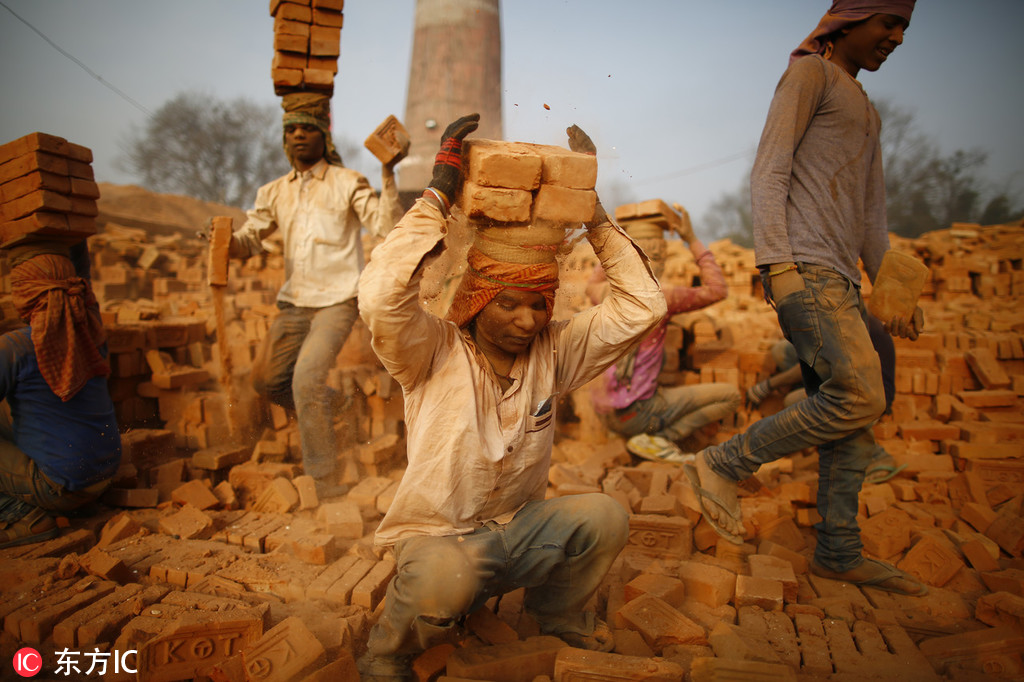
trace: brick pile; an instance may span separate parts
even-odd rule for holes
[[[512,592],[467,618],[461,640],[425,651],[413,663],[418,680],[935,680],[1018,679],[1024,670],[1024,354],[1021,306],[1024,226],[959,226],[913,240],[894,240],[894,247],[922,259],[932,273],[921,300],[929,330],[915,343],[897,341],[897,396],[892,413],[875,425],[876,436],[904,469],[892,481],[864,486],[859,519],[867,553],[894,563],[929,584],[929,595],[913,598],[819,578],[807,570],[814,544],[816,453],[810,449],[766,466],[741,488],[746,533],[741,547],[723,542],[701,518],[693,492],[676,467],[631,459],[622,442],[599,427],[583,390],[561,402],[548,496],[603,490],[630,512],[630,540],[590,606],[615,630],[617,648],[609,655],[578,651],[542,634],[523,608],[523,591]],[[403,475],[404,449],[401,392],[372,355],[365,328],[358,328],[341,354],[331,382],[356,397],[338,410],[349,493],[321,501],[301,468],[294,418],[251,397],[252,428],[243,443],[224,442],[224,398],[217,380],[202,250],[183,238],[160,243],[160,257],[143,269],[137,261],[153,240],[119,227],[89,240],[112,336],[120,369],[110,382],[120,401],[137,402],[136,421],[124,421],[125,461],[114,488],[89,516],[63,520],[64,534],[50,541],[0,551],[0,652],[9,657],[21,646],[34,646],[52,671],[59,649],[140,652],[131,663],[145,679],[245,680],[357,680],[354,667],[396,567],[391,556],[372,547],[372,535]],[[724,240],[710,246],[726,273],[731,296],[712,308],[674,317],[668,331],[665,382],[732,381],[745,388],[773,372],[768,348],[780,336],[774,314],[762,301],[751,252]],[[241,386],[269,321],[281,260],[269,255],[231,266],[228,326]],[[581,293],[596,258],[583,241],[565,260],[556,317],[586,306]],[[693,437],[693,448],[723,439],[781,406],[780,395]],[[120,252],[135,288],[152,296],[129,304],[102,283]],[[665,278],[688,284],[699,273],[689,253],[671,240]],[[185,282],[182,290],[158,289],[160,279]]]
[[[94,181],[91,150],[58,136],[37,132],[0,145],[0,249],[35,239],[78,241],[96,233],[98,186]]]
[[[274,54],[271,71],[275,92],[279,96],[298,91],[313,91],[332,96],[340,48],[340,36],[343,25],[344,0],[270,0],[270,14],[274,19]]]

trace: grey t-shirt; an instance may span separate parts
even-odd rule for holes
[[[860,85],[846,71],[817,55],[797,59],[782,76],[773,97],[751,175],[751,186],[756,264],[760,266],[789,261],[803,262],[831,267],[859,284],[858,259],[863,259],[865,269],[872,282],[889,244],[885,209],[885,191],[879,140],[880,118]]]

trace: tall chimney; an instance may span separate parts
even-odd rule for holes
[[[411,136],[409,156],[398,166],[399,190],[418,193],[430,183],[433,161],[439,146],[441,134],[449,123],[462,115],[478,112],[481,116],[480,124],[474,136],[490,139],[502,139],[501,33],[500,27],[499,0],[417,0],[412,54],[404,124]]]

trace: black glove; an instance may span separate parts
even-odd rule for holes
[[[596,155],[596,148],[590,137],[580,128],[574,124],[566,130],[569,140],[570,151]]]
[[[479,122],[480,114],[474,113],[460,118],[453,122],[447,127],[442,135],[440,149],[435,158],[432,179],[429,185],[443,195],[450,205],[454,200],[460,182],[462,169],[462,140],[470,133],[477,129]]]

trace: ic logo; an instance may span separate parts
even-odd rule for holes
[[[30,647],[24,647],[16,652],[13,659],[13,666],[15,671],[22,677],[33,677],[42,669],[42,658],[38,651]]]

